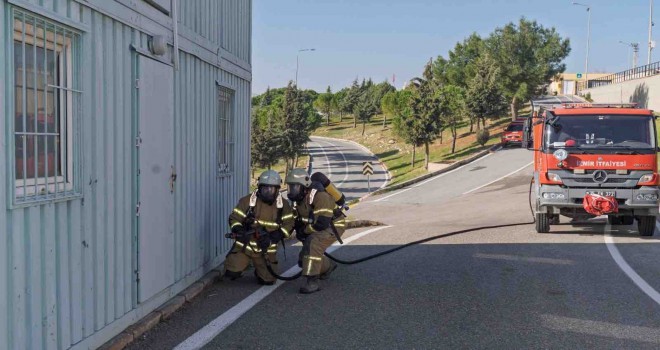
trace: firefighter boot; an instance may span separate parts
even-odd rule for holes
[[[337,268],[337,264],[333,261],[331,259],[330,264],[330,266],[328,270],[320,275],[320,279],[323,280],[327,280],[335,269]]]
[[[320,290],[320,287],[318,282],[319,278],[318,274],[315,276],[307,276],[307,281],[305,286],[301,287],[299,292],[303,294],[311,294]]]

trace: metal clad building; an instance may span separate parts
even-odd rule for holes
[[[230,243],[225,240],[226,217],[237,199],[249,189],[249,115],[251,88],[251,0],[0,0],[0,349],[44,349],[95,348],[169,299],[222,262]]]

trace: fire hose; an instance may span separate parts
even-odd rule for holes
[[[521,226],[530,225],[536,223],[532,202],[532,188],[534,181],[532,177],[529,187],[529,206],[532,217],[532,222],[525,222],[497,225],[483,226],[455,231],[434,236],[410,242],[384,251],[355,260],[345,260],[337,258],[327,252],[323,254],[334,262],[345,265],[353,265],[374,259],[403,249],[435,240],[476,231]],[[297,279],[302,276],[302,270],[292,276],[284,276],[280,275],[273,269],[269,260],[264,255],[264,257],[268,271],[277,279],[285,281],[292,281]]]

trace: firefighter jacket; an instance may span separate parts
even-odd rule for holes
[[[296,209],[298,217],[305,225],[305,234],[311,234],[315,232],[326,230],[336,230],[336,234],[342,235],[346,229],[345,216],[337,206],[331,195],[326,192],[312,189],[305,197],[302,201],[296,203]],[[323,227],[322,222],[329,220],[331,227]]]
[[[270,233],[281,229],[285,239],[290,237],[294,223],[294,217],[292,208],[288,201],[284,200],[281,195],[278,195],[276,201],[270,206],[258,198],[255,190],[255,192],[240,199],[238,203],[229,216],[229,226],[233,232],[238,226],[242,226],[246,231],[263,229]],[[260,252],[254,234],[250,242],[250,246],[254,252]],[[274,242],[275,247],[278,242]]]

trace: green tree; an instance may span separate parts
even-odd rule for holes
[[[464,116],[466,113],[465,94],[465,90],[461,87],[453,85],[444,85],[440,91],[441,109],[440,107],[441,113],[440,117],[442,122],[442,125],[450,130],[452,137],[452,149],[451,153],[454,154],[456,145],[458,125],[463,121]]]
[[[364,88],[362,93],[359,98],[358,101],[353,110],[354,118],[362,123],[362,136],[364,136],[366,125],[371,119],[377,113],[378,109],[375,103],[376,99],[371,95],[373,95],[373,91],[367,88]]]
[[[330,125],[330,115],[332,110],[333,102],[333,94],[331,90],[330,86],[328,86],[326,92],[318,95],[314,103],[314,107],[326,116],[326,125]]]
[[[394,117],[393,122],[394,130],[395,134],[403,139],[405,143],[412,145],[413,149],[412,151],[411,166],[413,168],[415,167],[416,151],[417,148],[424,144],[423,129],[421,124],[418,119],[414,116],[410,107],[409,106],[410,102],[406,100],[406,106],[399,114]],[[407,97],[411,100],[416,92],[412,92]]]
[[[499,65],[487,55],[479,58],[476,63],[476,67],[475,76],[469,81],[469,87],[466,92],[465,104],[468,111],[477,118],[477,125],[482,121],[485,127],[485,119],[498,117],[506,112],[506,100],[499,84]]]
[[[351,109],[347,108],[349,107],[346,103],[346,99],[349,89],[350,88],[343,88],[334,94],[333,100],[333,104],[335,107],[337,112],[340,116],[340,122],[343,122],[343,118],[345,113],[351,113]]]
[[[355,107],[360,97],[362,90],[360,85],[357,79],[355,79],[350,87],[347,92],[343,100],[343,104],[342,109],[349,113],[353,113]],[[357,126],[357,118],[354,114],[353,118],[354,120],[354,128],[358,127]]]
[[[426,66],[422,78],[417,77],[411,80],[411,86],[415,93],[410,100],[410,107],[413,117],[417,119],[416,124],[418,124],[415,130],[417,137],[425,147],[425,169],[428,169],[429,157],[429,144],[433,142],[439,135],[442,129],[442,125],[440,117],[440,104],[438,91],[439,87],[433,75],[433,65],[430,61]]]
[[[282,154],[286,161],[286,173],[289,168],[295,166],[298,157],[308,141],[310,136],[313,131],[320,123],[320,119],[312,107],[312,99],[303,92],[296,88],[293,82],[289,82],[285,92],[281,110],[281,119],[280,124],[282,128],[281,136]]]
[[[269,107],[258,109],[252,116],[251,131],[251,160],[253,167],[256,166],[270,169],[281,157],[281,141],[280,132],[277,127],[273,122],[274,117],[273,115],[277,108]]]
[[[510,23],[501,28],[496,29],[487,40],[487,48],[495,62],[499,64],[501,71],[501,84],[504,88],[505,93],[510,102],[511,113],[514,121],[517,117],[517,112],[520,102],[528,100],[532,95],[540,93],[545,85],[555,76],[565,71],[565,65],[563,61],[570,52],[570,41],[561,37],[554,28],[546,28],[534,21],[527,20],[523,17],[519,20],[518,24]]]
[[[469,81],[475,74],[475,63],[480,56],[484,53],[484,41],[478,34],[474,33],[467,38],[456,44],[453,50],[449,51],[448,59],[444,59],[442,56],[438,57],[434,63],[434,77],[442,84],[452,85],[467,91]],[[469,133],[473,133],[474,124],[476,116],[469,114],[470,129]]]

